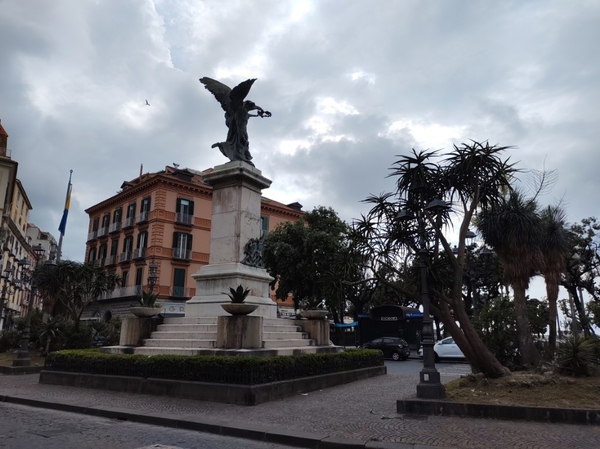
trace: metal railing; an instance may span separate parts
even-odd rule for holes
[[[121,229],[121,223],[120,221],[114,223],[109,226],[108,232],[111,233],[119,232]]]
[[[192,215],[185,213],[176,213],[176,222],[179,224],[192,225],[193,223],[193,215]]]
[[[148,211],[141,211],[136,217],[136,223],[140,223],[148,221],[148,215],[149,215]]]
[[[142,248],[138,248],[134,249],[133,254],[133,259],[140,259],[145,257],[146,248],[144,247]]]
[[[178,248],[173,248],[172,251],[173,258],[178,259],[189,260],[190,258],[191,251],[189,250]]]

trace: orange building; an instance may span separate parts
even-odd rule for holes
[[[185,312],[185,302],[195,295],[195,280],[190,276],[209,261],[212,187],[202,182],[202,173],[194,170],[167,166],[164,171],[144,174],[133,180],[124,182],[117,194],[87,209],[90,220],[86,248],[86,261],[93,261],[122,277],[123,281],[121,286],[86,310],[83,318],[108,318],[114,314],[121,315],[128,313],[129,306],[137,303],[137,298],[142,290],[148,290],[149,265],[153,261],[157,266],[154,293],[158,294],[165,315],[179,315]],[[264,234],[273,229],[281,222],[298,220],[302,214],[301,205],[297,203],[287,205],[262,197],[261,220]]]

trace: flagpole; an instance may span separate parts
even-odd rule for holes
[[[62,245],[64,234],[64,230],[63,228],[63,232],[60,233],[60,235],[57,252],[56,256],[57,260],[57,262],[60,262],[62,254]],[[65,203],[66,208],[68,204],[70,199],[71,187],[71,182],[73,170],[71,168],[70,173],[69,180],[66,194]],[[66,227],[66,222],[65,225]]]

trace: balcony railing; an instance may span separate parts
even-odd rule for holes
[[[108,226],[106,227],[100,228],[98,231],[98,235],[97,233],[98,238],[103,237],[107,235],[108,235]]]
[[[142,287],[140,284],[135,286],[130,286],[117,288],[110,292],[106,293],[99,298],[100,300],[109,299],[121,298],[126,297],[135,297],[141,295]]]
[[[111,255],[105,259],[105,266],[115,265],[117,262],[117,256],[115,255]]]
[[[131,227],[134,225],[134,218],[133,216],[131,217],[127,217],[122,223],[122,228],[126,228]]]
[[[97,266],[99,267],[103,267],[105,266],[106,258],[100,258],[98,259],[97,260]]]
[[[138,248],[133,250],[133,259],[140,259],[145,257],[145,252],[146,248]]]
[[[115,233],[120,231],[121,229],[121,221],[113,223],[109,226],[108,232],[111,233]]]
[[[172,287],[170,293],[171,297],[184,298],[191,298],[191,289],[187,287]]]
[[[119,255],[119,261],[120,263],[129,262],[131,259],[131,251],[125,251]]]
[[[87,241],[89,241],[97,239],[97,235],[98,231],[96,230],[94,230],[88,233]]]
[[[172,249],[173,253],[173,257],[174,259],[178,259],[189,260],[190,258],[191,251],[189,250],[178,248],[174,248]]]
[[[193,223],[193,215],[192,215],[185,213],[176,213],[176,222],[179,224],[192,225]]]
[[[148,211],[143,211],[139,213],[136,218],[136,223],[142,223],[148,221]]]

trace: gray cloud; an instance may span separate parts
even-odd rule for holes
[[[594,1],[573,5],[558,1],[503,2],[339,1],[209,1],[187,0],[28,1],[4,0],[0,9],[0,120],[10,135],[9,146],[19,165],[19,176],[34,206],[30,221],[57,235],[69,171],[73,169],[73,197],[64,244],[65,257],[82,260],[89,221],[84,209],[116,193],[123,181],[136,177],[142,163],[145,171],[156,171],[173,162],[200,170],[226,161],[210,144],[223,140],[226,133],[220,106],[198,81],[201,76],[215,77],[232,86],[247,78],[257,77],[249,98],[274,113],[272,119],[252,119],[249,129],[254,162],[274,184],[264,194],[285,203],[299,201],[308,209],[318,205],[332,206],[347,221],[365,211],[364,197],[392,189],[392,180],[385,178],[397,156],[412,149],[446,148],[471,138],[517,147],[507,153],[524,168],[559,170],[556,188],[543,199],[550,203],[563,196],[571,221],[599,213],[595,194],[600,187],[596,171],[598,162],[600,80],[596,44],[600,39],[600,9]]]

